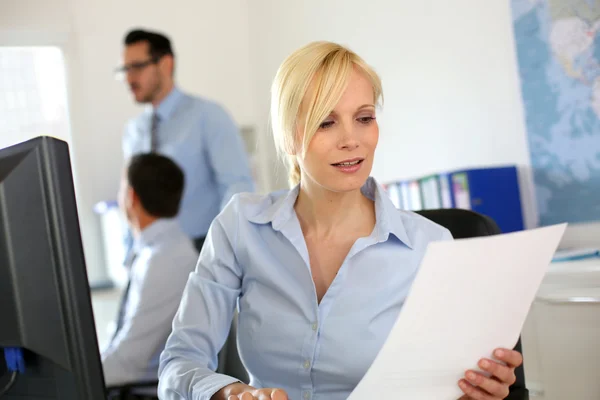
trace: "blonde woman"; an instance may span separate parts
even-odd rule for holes
[[[159,394],[162,400],[180,399],[199,400],[306,399],[340,400],[347,398],[369,367],[385,340],[402,306],[428,243],[437,240],[452,240],[447,230],[414,213],[396,210],[378,183],[370,177],[379,132],[375,113],[383,92],[379,77],[362,59],[346,48],[330,42],[316,42],[299,49],[287,58],[281,66],[273,83],[271,114],[276,145],[288,161],[293,189],[268,195],[244,194],[236,196],[212,224],[195,272],[191,275],[166,348],[161,357]],[[514,368],[522,362],[519,352],[504,349],[497,355],[498,361],[482,360],[479,366],[491,374],[490,378],[468,370],[459,384],[469,399],[484,400],[504,398],[515,379]],[[239,310],[238,344],[241,358],[251,377],[250,386],[230,377],[214,373],[218,353],[226,338],[236,306]],[[402,398],[402,393],[393,393],[391,398]]]

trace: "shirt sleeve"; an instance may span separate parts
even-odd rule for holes
[[[133,138],[134,122],[132,121],[128,121],[125,126],[123,133],[122,142],[122,146],[123,156],[126,161],[132,156],[133,150]]]
[[[157,350],[162,348],[166,339],[170,332],[171,323],[179,305],[189,272],[197,260],[191,255],[175,257],[169,253],[157,253],[145,259],[141,257],[140,264],[134,264],[134,275],[130,294],[139,296],[134,306],[127,309],[123,326],[106,350],[102,353],[102,364],[107,385],[114,385],[138,381],[147,374],[153,357],[157,356]]]
[[[233,195],[237,193],[255,191],[248,157],[243,140],[235,123],[225,110],[219,105],[213,103],[205,115],[204,126],[207,147],[206,154],[213,171],[221,199],[221,210],[229,202]]]
[[[173,322],[173,329],[160,359],[158,396],[164,400],[209,400],[220,389],[239,380],[232,377],[215,373],[218,361],[217,356],[229,333],[237,300],[240,294],[242,273],[235,258],[233,242],[226,228],[236,226],[226,218],[237,218],[226,210],[211,225],[195,271],[189,277],[179,309]]]

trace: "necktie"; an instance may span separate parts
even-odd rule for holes
[[[155,112],[154,111],[152,115],[150,135],[151,134],[150,140],[150,152],[154,153],[157,152],[158,148],[158,133],[159,117],[157,113]]]
[[[128,270],[128,282],[126,287],[122,295],[117,316],[116,326],[113,338],[114,339],[123,326],[124,322],[127,302],[129,292],[131,284],[132,276],[132,267],[134,262],[137,255],[133,250],[125,262],[125,266]]]

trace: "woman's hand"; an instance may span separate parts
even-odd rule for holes
[[[218,391],[212,398],[212,400],[289,400],[286,392],[281,389],[273,388],[256,389],[256,388],[240,383],[236,383],[227,386]]]
[[[503,349],[497,349],[493,354],[498,361],[483,359],[478,364],[480,368],[490,374],[489,378],[484,375],[480,372],[470,370],[465,373],[465,378],[459,382],[459,386],[465,394],[460,400],[490,400],[505,399],[509,394],[509,387],[516,381],[515,368],[521,365],[523,361],[522,355],[518,351]]]
[[[253,389],[248,391],[247,391],[237,395],[230,395],[228,400],[288,400],[287,394],[281,389],[265,388],[267,389]]]

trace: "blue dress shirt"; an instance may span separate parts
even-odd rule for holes
[[[376,224],[371,234],[355,242],[323,299],[318,303],[310,269],[308,251],[294,207],[299,188],[266,196],[243,194],[235,197],[213,223],[195,271],[190,276],[165,351],[161,354],[159,395],[162,400],[209,400],[217,390],[237,380],[213,372],[217,362],[217,353],[226,339],[235,307],[239,308],[238,346],[241,358],[250,375],[252,387],[282,387],[292,400],[345,400],[372,363],[395,322],[416,274],[429,242],[452,239],[448,230],[415,213],[397,210],[383,189],[370,177],[362,189],[363,193],[375,202]]]
[[[190,96],[175,88],[170,93],[155,109],[159,119],[157,132],[158,142],[158,152],[173,159],[183,169],[185,176],[185,188],[178,218],[184,232],[193,238],[205,236],[212,221],[234,194],[241,192],[252,192],[254,188],[247,155],[237,127],[231,118],[221,106],[202,98]],[[152,109],[148,108],[139,116],[127,123],[123,139],[123,151],[126,158],[138,153],[150,151]]]

